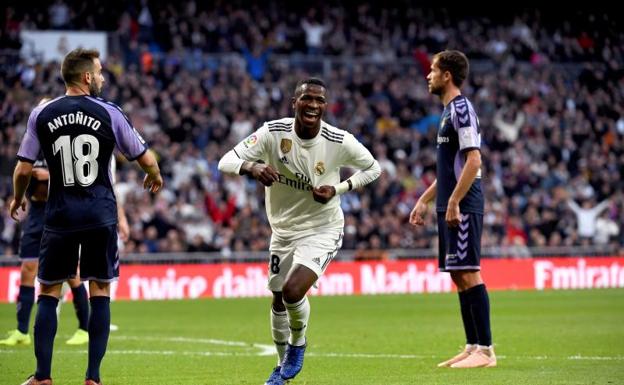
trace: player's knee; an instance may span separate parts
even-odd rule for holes
[[[61,294],[62,284],[55,284],[49,285],[45,284],[41,284],[40,287],[40,294],[42,295],[51,296],[56,298],[60,298]]]
[[[273,296],[272,307],[275,311],[282,312],[286,310],[285,306],[284,306],[282,294],[281,292],[273,292]]]
[[[37,272],[38,268],[38,264],[35,260],[34,262],[29,261],[27,262],[23,262],[21,268],[21,284],[28,286],[33,286]]]
[[[108,282],[102,282],[93,280],[89,280],[89,292],[90,296],[101,296],[110,297],[110,283]]]
[[[76,278],[72,278],[68,279],[68,282],[71,288],[73,289],[78,287],[82,285],[82,282],[79,277],[74,277]]]
[[[300,288],[297,284],[290,282],[286,282],[282,290],[282,297],[284,303],[295,303],[301,300],[305,294],[306,291]]]
[[[482,282],[479,271],[455,271],[451,273],[451,277],[457,288],[461,291],[467,290],[481,283]]]

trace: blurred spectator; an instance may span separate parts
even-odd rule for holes
[[[608,212],[603,212],[596,221],[596,233],[595,231],[594,241],[596,244],[603,245],[609,244],[613,239],[616,239],[620,232],[620,228],[617,222],[610,218]]]
[[[307,16],[301,20],[301,26],[305,33],[306,38],[307,54],[314,55],[322,53],[323,49],[323,35],[324,35],[331,30],[331,24],[322,23],[317,19],[318,17],[315,9],[310,9]]]
[[[61,0],[56,0],[48,9],[50,24],[52,28],[62,29],[69,26],[70,16],[70,10],[66,4]]]
[[[597,220],[601,213],[610,205],[608,199],[595,206],[592,206],[592,200],[584,200],[581,207],[573,200],[571,199],[567,201],[569,207],[576,215],[577,221],[578,235],[583,238],[593,238],[596,236],[597,226]]]
[[[366,250],[375,247],[431,248],[436,244],[435,213],[429,213],[428,226],[417,230],[405,225],[412,205],[434,178],[436,133],[441,111],[437,100],[428,93],[424,77],[429,70],[431,54],[443,48],[460,48],[470,55],[472,67],[465,89],[482,120],[483,186],[486,199],[483,246],[573,246],[592,243],[624,246],[624,233],[618,229],[624,221],[624,94],[620,91],[623,79],[624,43],[617,15],[597,12],[522,10],[506,19],[493,12],[471,15],[450,10],[423,9],[406,0],[386,3],[326,3],[310,11],[309,5],[275,0],[263,6],[245,3],[200,2],[184,0],[177,3],[58,0],[51,4],[8,2],[0,31],[0,153],[0,201],[9,197],[15,155],[31,109],[43,95],[62,95],[63,89],[58,63],[42,63],[21,57],[14,50],[20,47],[20,29],[68,28],[110,31],[111,46],[105,63],[108,99],[122,106],[157,154],[167,186],[155,199],[139,194],[142,183],[135,168],[119,160],[117,198],[125,202],[132,231],[125,252],[266,250],[269,227],[263,212],[263,189],[251,180],[225,177],[215,168],[218,157],[271,117],[291,114],[290,94],[299,78],[318,73],[330,84],[326,121],[352,133],[372,150],[385,171],[373,188],[340,197],[346,218],[344,248]],[[579,199],[612,200],[608,211],[583,215],[576,214],[566,203],[569,194]],[[15,253],[15,223],[0,221],[3,254]],[[301,58],[309,50],[318,55]]]

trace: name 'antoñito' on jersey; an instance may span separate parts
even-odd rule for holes
[[[139,157],[148,149],[144,141],[118,106],[103,99],[89,96],[62,96],[39,106],[33,110],[29,118],[26,132],[18,153],[18,160],[34,163],[41,149],[44,156],[50,173],[49,197],[46,206],[45,228],[52,231],[63,232],[73,231],[105,226],[117,223],[117,210],[115,197],[112,188],[112,176],[110,172],[110,164],[115,146],[131,161]]]

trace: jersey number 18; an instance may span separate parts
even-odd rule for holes
[[[64,135],[57,138],[53,145],[53,154],[55,155],[60,152],[63,178],[63,182],[65,186],[74,186],[76,182],[81,186],[86,187],[92,184],[96,179],[98,175],[98,168],[97,157],[99,153],[99,143],[96,137],[86,134],[82,134],[70,141],[71,137],[68,135]]]

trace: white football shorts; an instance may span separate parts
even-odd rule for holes
[[[343,233],[342,229],[335,230],[323,230],[320,232],[294,240],[284,240],[274,235],[271,237],[270,250],[269,271],[268,288],[272,291],[281,292],[287,276],[294,264],[299,264],[307,267],[313,271],[317,276],[317,278],[321,276],[335,256],[342,245]]]

